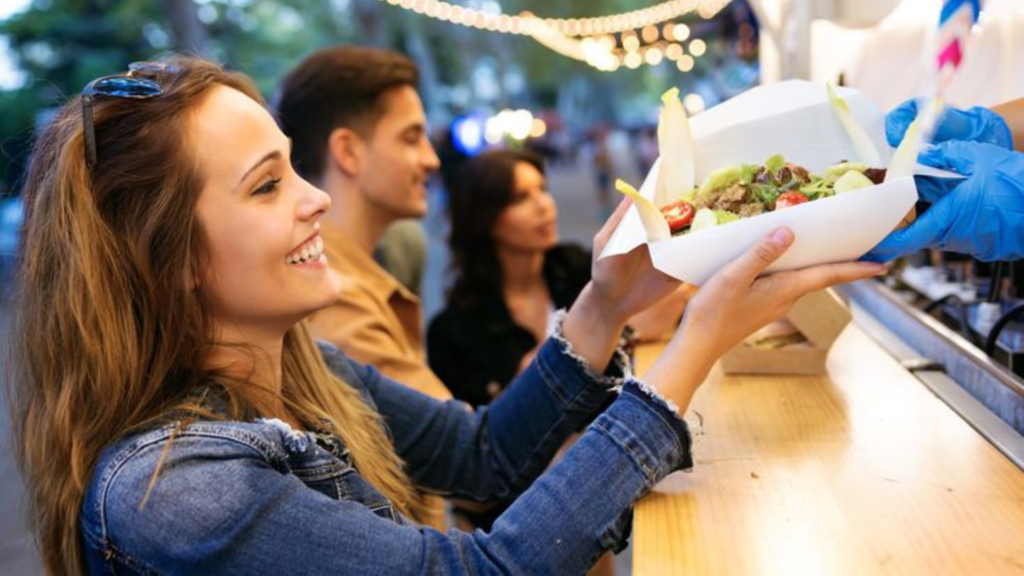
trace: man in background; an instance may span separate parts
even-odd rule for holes
[[[315,52],[293,69],[282,82],[278,108],[279,120],[284,133],[292,139],[292,162],[299,174],[331,195],[332,205],[323,218],[321,230],[329,265],[343,280],[335,305],[315,313],[309,322],[314,336],[331,342],[355,360],[375,366],[388,377],[440,400],[450,399],[452,395],[426,364],[420,302],[416,294],[374,261],[374,251],[391,224],[403,219],[421,219],[427,212],[427,182],[440,163],[428,138],[424,109],[416,88],[420,76],[414,62],[393,51],[344,45]],[[443,501],[428,496],[432,517],[424,520],[434,527],[444,529]]]

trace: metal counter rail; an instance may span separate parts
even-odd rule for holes
[[[930,316],[904,302],[892,289],[876,281],[864,281],[841,287],[840,291],[850,298],[858,324],[890,354],[1020,468],[1024,468],[1024,382],[990,359],[960,335]]]

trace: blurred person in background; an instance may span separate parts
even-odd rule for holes
[[[555,312],[572,302],[591,278],[591,253],[577,245],[559,243],[557,206],[547,187],[544,161],[534,153],[521,150],[493,150],[467,160],[453,182],[449,200],[450,232],[453,277],[446,307],[432,320],[428,332],[428,355],[431,366],[456,397],[478,407],[494,400],[532,360],[537,348],[554,325]],[[631,321],[631,334],[642,339],[653,339],[670,330],[681,316],[685,300],[676,296]],[[491,336],[485,341],[474,335],[482,331]]]
[[[373,251],[373,256],[383,269],[419,298],[421,292],[426,260],[426,234],[422,222],[417,218],[409,218],[396,221],[389,226]]]
[[[491,402],[531,360],[554,318],[555,311],[572,302],[590,279],[590,254],[576,245],[559,245],[557,207],[547,188],[542,157],[525,150],[491,150],[466,161],[453,181],[449,192],[450,244],[454,277],[444,309],[432,320],[428,332],[428,356],[431,366],[456,397],[478,407]],[[471,334],[481,329],[492,335],[485,343]]]
[[[634,144],[637,163],[638,174],[643,178],[647,175],[659,155],[659,147],[657,137],[657,131],[656,127],[645,127],[637,130],[636,140]]]
[[[598,221],[605,221],[612,209],[612,180],[614,168],[611,151],[609,145],[609,129],[604,126],[598,126],[591,132],[591,168],[593,172],[597,205],[596,213]]]
[[[442,401],[451,398],[448,388],[427,366],[423,341],[422,312],[419,297],[373,258],[387,230],[391,229],[392,241],[383,249],[401,248],[411,219],[422,219],[427,213],[427,182],[441,165],[427,134],[427,121],[417,89],[419,74],[414,62],[397,52],[369,47],[341,46],[316,51],[291,70],[282,81],[277,107],[278,119],[284,133],[292,140],[291,159],[299,174],[331,195],[333,208],[324,216],[321,232],[328,261],[343,279],[335,302],[310,317],[309,325],[314,337],[329,341],[357,361],[374,365],[385,375]],[[445,525],[443,500],[435,496],[427,497],[432,514],[428,522],[439,529]],[[415,255],[407,250],[391,255],[399,260],[422,257],[422,245],[414,232],[412,246],[418,246]],[[422,269],[413,262],[403,268]]]
[[[376,365],[388,376],[398,378],[422,392],[441,399],[450,397],[443,383],[427,368],[422,343],[420,299],[374,261],[373,253],[386,230],[401,219],[422,218],[427,210],[427,182],[441,165],[427,134],[427,121],[417,92],[418,72],[414,62],[394,51],[345,45],[314,52],[284,77],[277,106],[279,124],[292,142],[291,158],[298,172],[330,194],[334,203],[323,224],[324,245],[333,267],[346,270],[337,304],[315,315],[310,322],[314,335],[336,344],[355,359]]]

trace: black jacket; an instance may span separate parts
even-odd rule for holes
[[[513,321],[502,293],[480,295],[470,306],[462,307],[451,303],[430,322],[427,343],[429,365],[455,397],[475,406],[488,404],[498,392],[506,387],[514,377],[522,357],[538,344],[533,334]],[[559,245],[546,253],[543,273],[556,309],[569,307],[590,279],[591,254],[576,245]]]

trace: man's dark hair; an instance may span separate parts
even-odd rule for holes
[[[282,82],[277,108],[278,118],[282,131],[292,139],[292,163],[299,174],[308,179],[317,179],[323,175],[327,142],[332,131],[340,127],[350,128],[366,138],[372,135],[374,127],[385,111],[381,102],[381,96],[391,89],[403,86],[417,87],[419,80],[418,68],[410,59],[394,51],[356,46],[338,46],[314,52],[293,69]]]

